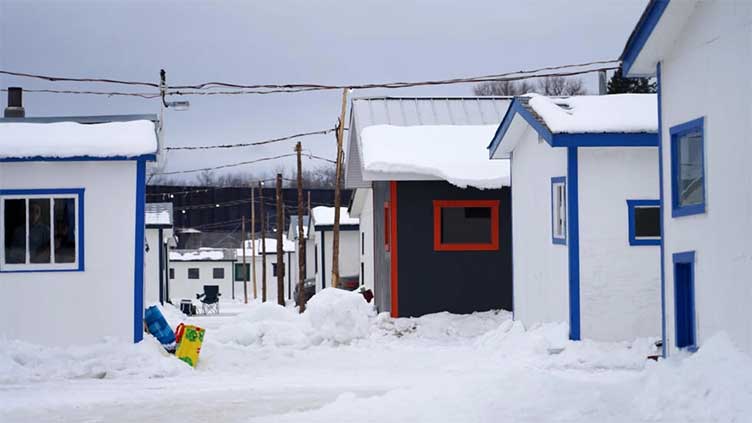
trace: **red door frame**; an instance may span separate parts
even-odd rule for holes
[[[391,265],[390,280],[391,278],[391,317],[399,317],[398,284],[398,254],[397,219],[397,210],[398,206],[397,197],[397,181],[390,181],[390,192],[389,215],[390,230],[389,249]]]

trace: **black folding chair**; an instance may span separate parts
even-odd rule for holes
[[[196,298],[200,300],[202,304],[202,310],[205,315],[211,312],[219,315],[219,296],[221,296],[218,285],[204,285],[203,288],[204,291],[203,294],[196,294]]]

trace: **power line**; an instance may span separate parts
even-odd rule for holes
[[[104,83],[137,86],[142,86],[154,88],[159,88],[159,84],[155,83],[136,81],[128,81],[105,78],[77,77],[70,77],[52,76],[4,70],[0,70],[0,74],[12,76],[46,80],[50,82],[72,82],[95,83]]]
[[[138,93],[107,91],[93,91],[71,90],[40,89],[39,89],[24,89],[24,93],[41,93],[64,94],[71,94],[94,95],[113,97],[123,97],[127,96],[138,97],[146,99],[152,99],[161,97],[159,93]],[[0,89],[3,92],[7,92],[7,89]]]
[[[190,173],[216,170],[233,167],[280,159],[288,157],[296,156],[296,153],[288,153],[286,154],[261,158],[253,160],[233,163],[210,167],[184,170],[167,172],[158,172],[151,174],[152,176],[161,175],[169,175]],[[336,164],[336,161],[308,153],[310,154],[304,155],[310,159],[314,159],[328,162]]]
[[[196,150],[219,149],[224,149],[246,147],[262,145],[280,142],[308,136],[329,134],[337,129],[336,127],[327,129],[302,133],[260,141],[248,143],[225,144],[217,145],[192,146],[172,147],[166,147],[165,149],[169,151],[184,150]]]

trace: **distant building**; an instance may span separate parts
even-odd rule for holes
[[[169,245],[173,235],[172,215],[173,211],[172,203],[145,203],[145,215],[146,251],[144,265],[144,299],[146,306],[157,302],[164,303],[168,297],[167,286],[168,277]]]
[[[145,177],[147,162],[155,160],[158,146],[154,115],[133,115],[45,118],[24,118],[20,90],[9,89],[10,101],[4,119],[0,119],[0,283],[0,337],[51,345],[88,344],[109,336],[139,342],[143,337],[144,232]]]
[[[321,206],[313,208],[308,230],[309,238],[312,242],[314,258],[314,272],[316,280],[316,292],[331,286],[333,247],[333,229],[335,208]],[[359,278],[358,248],[359,244],[358,235],[359,222],[357,218],[350,217],[346,208],[342,207],[340,213],[340,223],[339,274],[340,278]]]
[[[619,95],[552,98],[536,95],[515,98],[489,146],[491,159],[511,159],[512,201],[512,233],[515,318],[529,327],[544,322],[569,321],[571,339],[631,340],[637,337],[654,337],[660,334],[660,284],[659,253],[660,235],[658,189],[656,96],[652,94],[626,94]]]
[[[248,293],[249,299],[253,298],[252,273],[253,268],[252,259],[254,257],[252,253],[255,248],[256,299],[277,302],[277,272],[283,272],[284,279],[283,294],[286,301],[291,300],[295,288],[294,281],[297,274],[292,265],[293,261],[292,256],[295,251],[294,243],[283,236],[283,263],[277,263],[277,240],[273,238],[266,238],[265,243],[258,239],[253,242],[248,239],[245,243],[246,267],[246,277],[248,281]],[[236,257],[234,276],[235,280],[235,298],[243,298],[243,285],[244,279],[242,258],[243,254],[243,248],[235,249]],[[263,295],[263,263],[266,263],[266,296]],[[265,247],[265,254],[262,248]]]
[[[356,190],[350,208],[352,216],[360,217],[361,231],[357,244],[364,282],[374,287],[375,303],[379,311],[390,311],[393,316],[414,316],[443,311],[466,313],[496,309],[512,310],[511,235],[509,164],[488,160],[486,145],[511,102],[510,98],[481,97],[451,98],[378,97],[352,99],[345,177],[346,187]]]
[[[196,294],[203,293],[203,285],[218,285],[222,300],[229,300],[234,298],[233,274],[236,261],[235,251],[231,249],[222,249],[203,248],[196,250],[173,250],[169,252],[169,298],[173,304],[177,304],[183,299],[196,300]]]

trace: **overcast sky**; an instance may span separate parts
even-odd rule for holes
[[[166,68],[169,84],[185,84],[216,80],[244,83],[316,82],[331,84],[433,79],[499,73],[546,66],[617,58],[648,0],[502,0],[286,1],[282,0],[262,1],[72,1],[0,0],[0,69],[64,76],[86,76],[158,82],[159,68]],[[246,142],[332,127],[339,114],[340,92],[251,96],[191,97],[190,111],[170,111],[165,118],[167,146]],[[28,93],[24,98],[27,116],[81,115],[159,112],[159,100]],[[215,152],[169,152],[168,171],[216,165],[292,151],[293,141],[267,147]],[[357,91],[353,95],[472,95],[471,85],[406,89]],[[7,87],[125,90],[116,86],[53,83],[0,76],[0,86]],[[333,159],[336,146],[333,135],[303,138],[304,148]],[[236,167],[235,171],[271,172],[275,164]],[[594,89],[595,76],[586,76],[589,89]],[[319,166],[319,162],[304,162],[304,166]],[[293,160],[281,163],[292,167]]]

